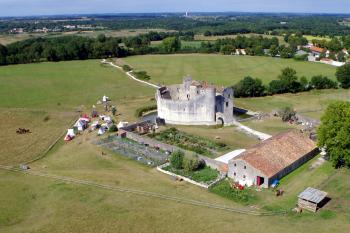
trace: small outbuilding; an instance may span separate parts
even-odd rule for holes
[[[322,205],[327,199],[327,195],[329,195],[325,192],[314,188],[308,187],[308,188],[303,191],[303,192],[299,194],[298,199],[298,205],[300,208],[309,210],[313,212],[316,212]]]

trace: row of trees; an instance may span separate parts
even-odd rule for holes
[[[321,75],[313,76],[309,82],[306,77],[302,77],[298,78],[297,73],[293,68],[287,68],[283,69],[281,73],[276,80],[272,80],[267,86],[264,85],[261,79],[255,78],[255,79],[249,76],[240,81],[236,84],[233,87],[235,91],[235,97],[256,97],[268,95],[287,93],[295,93],[303,91],[308,91],[314,89],[325,89],[338,88],[340,82],[340,87],[345,88],[350,88],[350,63],[337,69],[336,75],[338,82],[332,80],[327,77]]]

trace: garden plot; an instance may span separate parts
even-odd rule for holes
[[[180,131],[175,128],[170,128],[155,134],[150,135],[153,139],[169,144],[179,147],[185,150],[194,152],[198,154],[206,156],[212,158],[219,156],[224,151],[228,149],[228,147],[225,143],[212,141],[208,139]]]
[[[110,137],[100,140],[97,144],[109,149],[116,153],[135,160],[141,163],[151,166],[155,166],[166,163],[169,154],[164,151],[157,148],[153,148],[146,144],[142,144],[127,138],[118,138],[118,136],[110,136]]]

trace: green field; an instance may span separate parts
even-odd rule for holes
[[[184,55],[160,55],[138,56],[128,57],[123,59],[126,63],[139,70],[146,70],[151,76],[151,81],[155,83],[173,84],[181,82],[185,75],[191,75],[193,79],[209,81],[219,85],[232,85],[249,75],[255,78],[260,78],[265,83],[277,78],[283,68],[288,67],[294,68],[298,73],[299,76],[304,76],[311,78],[312,76],[322,74],[334,79],[335,75],[335,68],[329,65],[306,62],[295,61],[291,59],[284,59],[256,56],[257,57],[245,56],[235,56],[213,55],[204,54],[200,55],[196,54]]]
[[[61,139],[45,157],[31,164],[31,171],[92,181],[107,185],[151,192],[205,202],[216,203],[230,207],[257,211],[281,209],[290,210],[295,206],[297,194],[310,185],[329,192],[332,201],[318,214],[304,213],[300,215],[289,212],[287,215],[264,217],[245,215],[167,200],[75,184],[68,184],[63,181],[0,170],[0,232],[166,232],[318,232],[347,232],[350,226],[350,195],[349,170],[343,169],[336,172],[327,162],[317,169],[309,170],[313,160],[282,180],[281,188],[286,191],[283,197],[277,198],[271,190],[257,192],[258,199],[254,202],[254,206],[245,206],[184,182],[175,181],[170,177],[91,143],[96,139],[96,133],[85,132],[68,144]],[[69,122],[75,119],[77,107],[88,113],[93,105],[106,93],[117,105],[119,115],[115,121],[126,120],[131,122],[135,120],[134,113],[137,108],[149,105],[154,97],[154,89],[135,82],[117,69],[100,65],[99,60],[79,61],[20,65],[0,67],[0,106],[2,122],[0,140],[4,148],[0,150],[0,165],[4,163],[17,163],[36,157],[62,133],[69,127]],[[201,55],[188,55],[184,56],[153,56],[171,60],[160,62],[151,56],[126,58],[126,62],[137,61],[156,80],[157,67],[151,62],[159,62],[165,75],[158,76],[159,82],[174,83],[179,82],[186,73],[183,69],[179,72],[176,67],[184,58],[183,67],[196,67],[197,74],[205,74],[198,69],[203,69],[212,75],[200,78],[220,84],[231,83],[230,79],[224,77],[231,74],[229,62],[225,63],[226,70],[217,70],[203,64],[219,64],[219,60],[233,60],[238,58],[221,56]],[[346,98],[350,92],[343,90],[332,90],[270,97],[234,100],[240,105],[268,111],[274,107],[292,103],[300,109],[305,103],[304,109],[325,107],[329,99]],[[188,127],[182,126],[180,130],[214,140],[216,136],[222,137],[222,141],[235,148],[247,147],[256,143],[256,139],[248,137],[230,127],[218,129],[203,127]],[[246,123],[251,126],[272,133],[291,127],[283,123],[266,120],[261,127],[259,122]],[[18,127],[28,127],[34,132],[21,138],[16,138],[13,131]],[[243,75],[250,72],[243,62],[237,62]],[[262,76],[271,76],[270,71],[267,67],[259,71]],[[267,60],[272,67],[275,60]],[[244,57],[241,61],[250,60]]]

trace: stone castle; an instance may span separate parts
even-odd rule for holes
[[[231,124],[234,120],[233,115],[233,88],[218,88],[205,82],[193,81],[191,77],[185,77],[182,84],[171,85],[169,86],[164,86],[158,89],[156,94],[158,117],[165,120],[165,123],[171,124],[190,125],[214,125],[218,124],[227,125]]]

